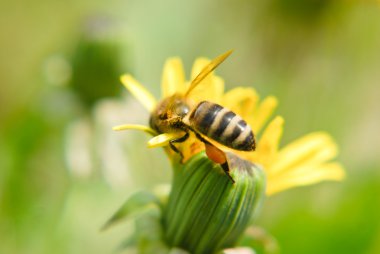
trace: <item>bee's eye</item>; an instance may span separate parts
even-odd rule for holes
[[[189,112],[189,108],[186,104],[182,103],[183,104],[179,104],[176,108],[175,113],[179,116],[183,117]]]
[[[160,120],[164,120],[167,119],[168,116],[166,111],[165,113],[158,114],[160,115],[158,116]]]

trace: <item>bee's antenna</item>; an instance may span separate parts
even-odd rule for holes
[[[194,88],[209,74],[219,65],[232,53],[232,50],[230,50],[225,53],[217,57],[211,61],[208,65],[204,67],[201,71],[192,81],[188,89],[185,94],[185,97],[187,97]]]

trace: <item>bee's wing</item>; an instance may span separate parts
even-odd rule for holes
[[[209,74],[220,64],[232,53],[232,50],[230,50],[225,53],[217,57],[211,61],[208,65],[204,67],[200,73],[193,79],[188,89],[185,94],[185,97],[187,97],[194,88]]]

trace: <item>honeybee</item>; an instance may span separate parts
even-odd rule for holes
[[[194,133],[197,138],[205,144],[206,152],[207,156],[213,161],[220,164],[226,174],[234,184],[234,181],[229,172],[230,171],[225,153],[206,139],[211,140],[233,149],[243,151],[255,151],[255,138],[251,128],[240,116],[218,104],[208,101],[202,101],[195,105],[188,97],[192,90],[233,52],[229,51],[213,59],[208,65],[204,67],[198,75],[191,82],[190,86],[184,94],[175,94],[162,100],[151,114],[149,122],[151,128],[160,133],[166,133],[184,131],[184,136],[170,141],[169,144],[172,150],[178,153],[183,157],[181,153],[174,144],[184,142],[189,138],[190,132]]]

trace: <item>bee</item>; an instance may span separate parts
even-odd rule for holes
[[[174,143],[180,143],[185,141],[190,137],[190,132],[194,133],[199,140],[205,144],[206,153],[209,158],[216,163],[220,164],[223,170],[234,184],[234,181],[230,174],[228,163],[224,152],[212,144],[208,139],[216,142],[233,149],[243,151],[255,151],[255,138],[251,128],[242,117],[218,104],[208,101],[202,101],[195,105],[188,97],[195,87],[233,52],[229,51],[213,59],[208,65],[204,67],[201,71],[191,83],[185,94],[176,94],[164,99],[160,102],[152,113],[149,121],[150,127],[159,133],[168,133],[181,131],[185,132],[183,136],[169,141],[169,145],[173,151],[180,154],[183,159],[183,156]]]

